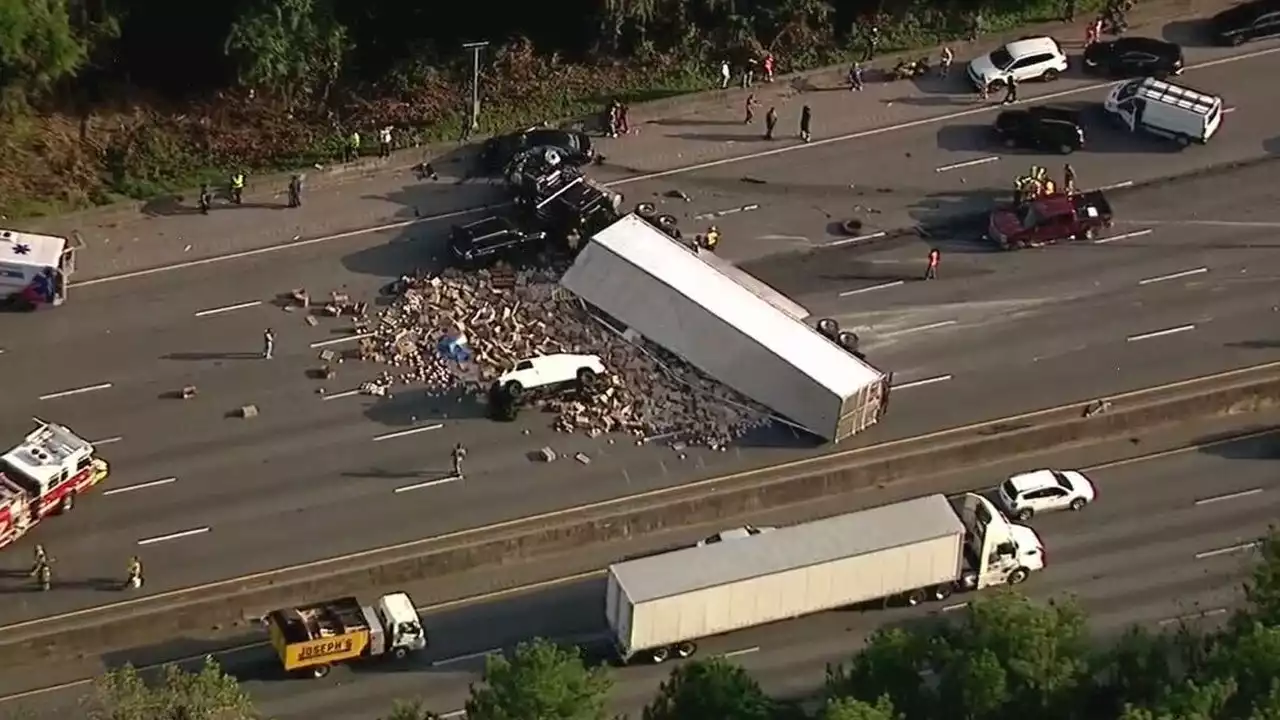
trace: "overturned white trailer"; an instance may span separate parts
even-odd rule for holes
[[[743,395],[767,407],[789,421],[829,441],[838,442],[876,423],[887,406],[890,378],[804,323],[807,312],[758,280],[706,253],[692,250],[636,215],[628,215],[595,235],[561,279],[561,285],[642,336]]]

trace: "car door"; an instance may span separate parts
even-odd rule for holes
[[[1047,53],[1040,53],[1023,58],[1014,63],[1011,70],[1019,82],[1040,77],[1043,73],[1045,68],[1044,66],[1052,60],[1053,56]]]
[[[1275,11],[1266,14],[1258,18],[1248,35],[1254,39],[1266,38],[1278,35],[1280,35],[1280,11]]]
[[[1143,76],[1153,74],[1157,68],[1157,58],[1149,53],[1137,51],[1129,51],[1120,56],[1117,69],[1123,74]]]
[[[1064,488],[1054,486],[1043,490],[1044,495],[1041,500],[1042,506],[1037,508],[1037,511],[1048,511],[1061,509],[1066,506],[1068,493]]]

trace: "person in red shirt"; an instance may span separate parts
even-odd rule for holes
[[[1085,46],[1088,47],[1097,42],[1100,36],[1103,20],[1100,15],[1087,26],[1086,31]]]
[[[937,278],[937,272],[940,259],[940,252],[936,247],[929,251],[926,271],[924,277],[925,280],[932,280]]]
[[[762,65],[764,76],[766,82],[773,82],[775,70],[775,58],[770,52],[764,57]]]

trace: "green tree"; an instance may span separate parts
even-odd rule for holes
[[[707,660],[690,662],[676,667],[661,685],[657,696],[643,711],[642,720],[769,720],[775,714],[775,704],[746,670],[720,657]]]
[[[241,83],[253,89],[274,93],[290,104],[314,95],[326,95],[340,76],[349,47],[346,28],[336,20],[328,0],[256,0],[233,24],[225,44],[225,52],[237,64]]]
[[[510,659],[500,655],[489,657],[486,663],[483,686],[472,686],[471,696],[466,705],[467,720],[604,720],[607,716],[606,706],[612,682],[604,668],[586,668],[579,651],[562,648],[553,643],[540,639],[518,646]]]
[[[899,628],[888,628],[876,632],[868,641],[864,648],[846,664],[828,667],[824,693],[831,700],[850,699],[874,703],[885,697],[898,710],[912,717],[925,713],[932,705],[932,691],[922,680],[930,668],[931,650],[928,634]]]
[[[87,44],[75,33],[69,14],[66,0],[0,0],[0,89],[4,90],[6,102],[23,104],[50,90],[57,83],[74,76],[88,56]]]
[[[1250,614],[1258,620],[1271,625],[1280,625],[1280,535],[1273,530],[1259,548],[1259,560],[1245,585],[1245,594],[1250,606]]]
[[[901,716],[894,710],[892,703],[887,697],[882,697],[874,703],[870,703],[849,698],[838,699],[829,701],[818,714],[818,720],[901,720]]]
[[[939,684],[939,698],[943,707],[955,708],[968,720],[980,720],[997,717],[1009,700],[1009,678],[1003,662],[991,649],[977,648],[962,654],[944,667]]]
[[[215,660],[209,658],[197,672],[187,672],[174,665],[166,666],[158,682],[148,682],[134,667],[128,666],[109,672],[96,681],[89,705],[89,717],[93,720],[253,720],[258,716],[247,693],[241,689],[237,680],[224,672]]]

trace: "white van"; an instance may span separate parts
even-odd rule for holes
[[[1142,131],[1172,139],[1185,146],[1194,143],[1204,144],[1215,134],[1221,123],[1223,111],[1222,98],[1153,78],[1145,78],[1124,83],[1114,88],[1104,102],[1104,109],[1118,119],[1131,131]]]

